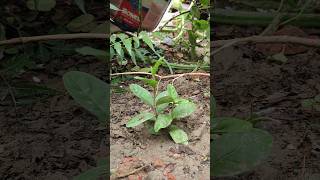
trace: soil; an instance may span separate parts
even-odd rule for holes
[[[197,106],[196,112],[192,115],[176,122],[176,125],[185,130],[189,138],[189,145],[183,145],[175,144],[168,134],[165,130],[158,135],[153,135],[149,134],[146,128],[142,125],[130,129],[125,127],[128,120],[142,110],[150,109],[130,92],[119,94],[112,91],[111,98],[111,121],[110,128],[111,136],[110,167],[113,174],[111,179],[148,179],[152,180],[157,179],[186,179],[190,180],[197,179],[201,180],[209,179],[210,163],[209,154],[210,132],[210,117],[209,78],[204,78],[200,80],[181,78],[174,82],[179,95],[185,98],[190,98]],[[170,81],[164,81],[160,90]],[[123,87],[127,89],[128,84],[123,84]],[[135,172],[136,170],[142,167],[142,170]],[[122,175],[128,175],[122,178]]]
[[[265,130],[271,133],[273,137],[273,148],[268,160],[253,170],[231,178],[220,178],[218,179],[246,180],[293,179],[308,179],[303,177],[320,173],[320,112],[318,111],[302,107],[301,102],[306,99],[314,97],[320,93],[320,53],[319,49],[307,48],[306,51],[298,51],[287,56],[287,61],[283,63],[280,62],[270,61],[264,53],[258,49],[262,44],[258,46],[252,44],[248,45],[238,46],[227,48],[215,55],[211,65],[211,74],[213,74],[213,80],[211,81],[212,93],[215,97],[217,102],[217,116],[233,116],[243,118],[247,118],[253,113],[267,118],[270,120],[259,122],[256,126]],[[227,26],[218,24],[215,28],[215,35],[216,39],[229,39],[237,37],[245,37],[261,33],[263,28]]]
[[[87,58],[77,56],[68,58],[63,61],[60,59],[53,59],[41,70],[36,72],[30,71],[26,72],[17,80],[32,81],[32,77],[35,76],[41,80],[40,84],[45,85],[59,91],[60,93],[32,104],[21,106],[17,106],[16,112],[14,107],[9,105],[0,104],[0,179],[21,180],[35,180],[39,179],[54,180],[67,180],[83,172],[96,165],[99,158],[106,157],[107,151],[107,129],[99,126],[98,120],[77,104],[68,94],[64,88],[62,80],[62,75],[71,70],[76,70],[90,73],[103,80],[107,80],[106,68],[105,64],[93,58]],[[4,81],[0,81],[0,86],[5,87]]]

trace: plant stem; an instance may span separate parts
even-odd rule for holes
[[[157,120],[158,112],[157,114],[156,103],[156,99],[157,93],[158,85],[154,87],[153,90],[153,107],[152,108],[156,118]]]
[[[48,40],[59,40],[78,39],[108,39],[109,37],[109,35],[108,34],[96,33],[77,33],[73,34],[65,34],[47,35],[38,36],[24,37],[14,38],[12,39],[0,41],[0,45],[12,44],[23,43],[39,41]]]

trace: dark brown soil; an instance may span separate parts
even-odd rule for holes
[[[303,179],[303,174],[308,175],[320,173],[320,112],[302,107],[300,102],[306,99],[314,97],[320,93],[320,53],[319,49],[308,48],[306,52],[286,56],[288,59],[286,63],[280,63],[269,61],[265,55],[256,51],[256,45],[247,45],[227,48],[216,55],[212,61],[211,68],[213,76],[212,87],[213,94],[216,98],[218,111],[216,116],[234,116],[242,118],[247,118],[253,113],[268,118],[268,121],[259,122],[256,126],[271,133],[274,141],[272,153],[266,162],[251,171],[232,178],[221,178],[226,179],[244,180]],[[263,30],[259,28],[253,28],[216,25],[216,38],[229,39],[235,37],[243,37],[257,34]]]
[[[101,79],[106,80],[106,68],[104,64],[95,60],[81,57],[76,57],[63,60],[53,60],[40,72],[29,72],[24,74],[19,80],[31,80],[29,74],[39,77],[42,81],[40,84],[46,85],[61,92],[44,100],[30,105],[18,106],[15,113],[14,106],[0,105],[0,179],[7,180],[33,180],[37,179],[56,180],[60,180],[71,179],[75,176],[96,165],[98,158],[105,157],[107,150],[107,132],[106,128],[101,128],[97,119],[75,103],[65,90],[62,81],[62,75],[71,70],[77,70],[91,73]],[[5,86],[1,81],[0,86]]]
[[[125,174],[146,165],[146,169],[131,174],[123,179],[175,179],[189,179],[187,180],[197,179],[202,180],[209,179],[209,169],[210,165],[209,160],[210,128],[210,122],[209,113],[210,109],[209,88],[209,78],[204,78],[199,81],[181,78],[174,82],[180,96],[191,99],[197,106],[197,110],[193,115],[178,122],[176,124],[187,132],[190,141],[188,145],[181,145],[175,144],[166,131],[157,136],[149,134],[143,125],[129,129],[124,126],[128,120],[142,110],[148,110],[148,107],[144,104],[130,92],[126,92],[121,94],[113,92],[111,96],[111,139],[110,141],[111,145],[110,164],[113,177],[119,177],[119,174]],[[166,85],[170,81],[164,81],[162,85]],[[127,90],[127,84],[123,85]]]

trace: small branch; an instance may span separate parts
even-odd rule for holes
[[[143,166],[132,171],[124,174],[117,175],[117,178],[123,178],[131,175],[136,173],[137,172],[138,172],[144,169],[150,165],[146,165],[144,166]]]
[[[211,41],[211,47],[214,48],[221,47],[225,48],[234,45],[238,44],[253,43],[290,43],[297,44],[314,47],[320,47],[320,39],[314,39],[299,37],[282,35],[280,36],[252,36],[248,37],[231,39],[227,40],[223,40]],[[212,55],[218,53],[221,49],[217,49],[210,54]]]
[[[210,77],[210,73],[185,73],[183,74],[178,74],[165,76],[155,75],[158,79],[167,79],[179,77],[186,76],[203,76]],[[143,72],[126,72],[122,73],[118,73],[110,74],[111,76],[128,75],[151,75],[149,76],[153,75],[151,73]]]
[[[119,73],[109,74],[112,76],[127,75],[148,75],[152,76],[152,73],[142,72],[125,72],[123,73]],[[160,79],[161,79],[161,76],[156,74],[155,76]]]
[[[80,39],[108,39],[109,37],[109,35],[108,34],[96,33],[76,33],[74,34],[65,34],[47,35],[38,36],[24,37],[14,38],[12,39],[0,41],[0,45],[4,45],[22,43],[33,42],[37,41],[52,40],[61,40]]]

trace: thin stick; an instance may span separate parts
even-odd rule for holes
[[[132,171],[124,174],[118,175],[117,178],[123,178],[136,173],[136,172],[140,171],[145,168],[149,166],[150,165],[146,165],[144,166],[143,166]]]
[[[279,36],[252,36],[248,37],[231,39],[227,40],[222,40],[212,41],[211,43],[211,47],[221,47],[225,48],[234,45],[238,44],[253,43],[290,43],[303,45],[313,47],[320,47],[320,39],[314,39],[299,37],[283,35]],[[221,51],[221,49],[217,49],[217,50],[212,52],[211,55],[212,55],[220,51]]]
[[[272,21],[267,27],[260,35],[261,36],[268,35],[273,33],[278,29],[279,25],[279,24],[281,20],[284,15],[284,13],[281,13],[282,8],[283,10],[284,0],[281,0],[280,4],[278,8],[277,13],[273,20]]]
[[[158,79],[167,79],[179,77],[186,76],[203,76],[210,77],[210,74],[208,73],[186,73],[182,74],[178,74],[165,76],[155,75]],[[111,76],[128,75],[152,75],[152,73],[142,72],[126,72],[122,73],[117,73],[111,74]]]
[[[109,74],[112,76],[127,75],[148,75],[152,76],[152,73],[142,72],[125,72],[123,73],[119,73]],[[161,76],[156,74],[155,75],[156,77],[160,79],[161,79]]]
[[[73,34],[65,34],[47,35],[35,36],[27,37],[23,37],[15,38],[7,40],[0,41],[0,45],[4,45],[22,43],[33,42],[37,41],[52,40],[59,40],[78,39],[108,39],[109,37],[109,35],[108,34],[96,33],[77,33]]]

